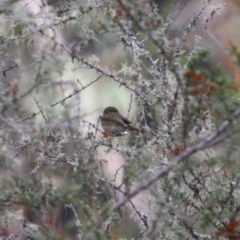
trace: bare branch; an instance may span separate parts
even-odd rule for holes
[[[115,211],[124,205],[125,203],[138,194],[142,191],[148,189],[154,182],[158,180],[162,177],[169,173],[170,170],[179,163],[183,161],[188,157],[194,153],[200,150],[202,150],[211,147],[215,141],[214,141],[219,135],[225,131],[232,121],[234,119],[239,117],[240,113],[240,108],[233,113],[231,120],[227,120],[222,123],[214,132],[200,142],[182,152],[181,154],[174,159],[170,161],[168,165],[160,170],[157,174],[145,182],[142,183],[126,196],[118,201],[113,208],[112,211]],[[225,139],[219,139],[222,141]]]
[[[90,63],[83,58],[76,55],[71,50],[67,49],[64,45],[57,42],[57,44],[67,51],[69,53],[72,55],[72,59],[76,58],[79,61],[83,64],[92,69],[96,70],[97,72],[102,74],[112,79],[120,84],[120,86],[124,86],[125,87],[136,94],[138,96],[149,106],[151,105],[151,104],[150,100],[146,99],[139,90],[133,88],[119,78],[115,76],[111,73],[100,68],[101,67],[95,66],[96,65]]]

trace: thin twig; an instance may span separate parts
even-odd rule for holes
[[[194,153],[200,150],[202,150],[211,147],[214,143],[215,145],[215,139],[223,132],[224,132],[233,120],[234,119],[239,117],[240,113],[240,108],[238,108],[233,114],[231,120],[225,120],[214,132],[204,139],[198,143],[189,148],[188,148],[180,154],[176,158],[169,162],[169,164],[163,168],[156,174],[151,178],[145,182],[143,182],[125,197],[119,200],[115,205],[111,211],[115,211],[124,205],[125,203],[138,194],[142,191],[148,188],[156,181],[167,174],[168,174],[171,169],[179,163],[183,161],[188,157]],[[225,139],[221,139],[222,142]]]
[[[7,68],[5,68],[5,69],[0,72],[2,72],[4,77],[6,77],[6,72],[9,71],[14,68],[20,65],[21,64],[19,64],[15,62],[14,61],[14,65],[10,66]]]
[[[96,78],[96,79],[80,89],[76,90],[71,94],[70,94],[64,98],[59,101],[55,102],[56,103],[51,104],[51,107],[57,106],[56,105],[61,103],[61,104],[68,99],[79,93],[90,86],[91,85],[96,82],[100,80],[103,76],[103,74],[100,75],[100,76]]]
[[[151,104],[150,100],[146,99],[139,90],[133,88],[119,78],[114,75],[110,72],[99,67],[87,61],[83,58],[79,56],[74,54],[74,52],[73,52],[64,46],[64,45],[57,42],[57,44],[63,48],[65,50],[72,55],[72,59],[76,59],[75,58],[79,61],[84,65],[85,65],[90,68],[88,69],[93,69],[97,71],[97,72],[110,78],[116,82],[118,82],[120,85],[125,87],[132,92],[133,92],[139,97],[149,106],[151,105]]]

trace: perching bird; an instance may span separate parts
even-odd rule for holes
[[[139,129],[131,125],[133,124],[126,118],[122,116],[119,112],[117,108],[111,106],[106,108],[105,109],[103,112],[103,116],[100,116],[101,122],[102,127],[107,134],[107,135],[112,136],[122,136],[132,131],[139,132]]]

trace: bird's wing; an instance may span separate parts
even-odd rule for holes
[[[122,118],[121,118],[114,116],[116,115],[112,113],[110,114],[104,114],[106,115],[100,118],[103,119],[103,120],[113,122],[118,124],[122,126],[126,126],[124,125],[129,124],[129,121],[125,121],[122,116]]]
[[[125,117],[122,116],[122,118],[123,122],[127,124],[131,124],[131,121],[130,121]]]

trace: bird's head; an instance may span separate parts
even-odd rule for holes
[[[103,116],[104,115],[111,112],[117,112],[118,114],[118,109],[114,107],[110,106],[106,108],[105,108],[103,112]]]

